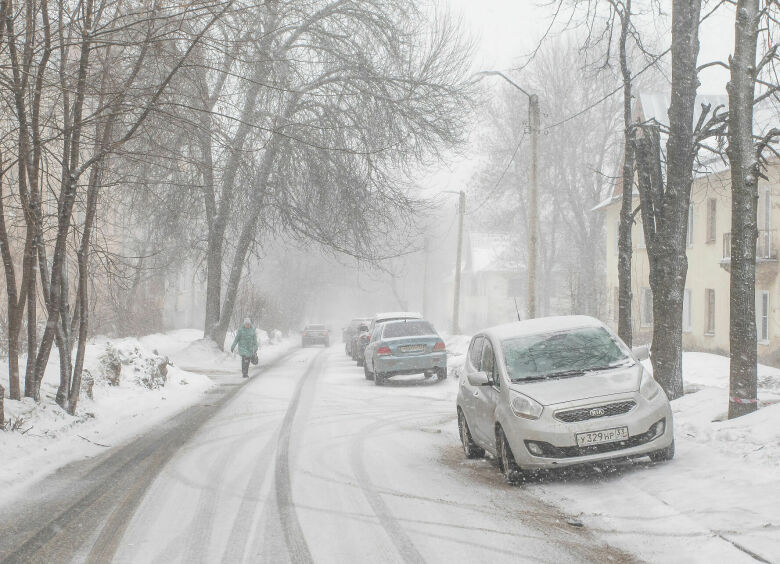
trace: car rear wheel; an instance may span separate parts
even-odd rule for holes
[[[364,375],[367,381],[368,380],[373,380],[374,378],[374,374],[370,372],[365,364],[364,363],[363,369],[364,367]]]
[[[667,461],[672,460],[675,454],[675,444],[674,439],[669,446],[662,449],[657,450],[653,452],[649,453],[649,458],[654,462],[663,462]]]
[[[360,367],[365,366],[365,362],[364,359],[359,358],[355,361],[357,362],[357,366]]]
[[[446,379],[448,375],[447,370],[446,368],[440,368],[436,371],[439,382]]]
[[[385,376],[383,373],[375,372],[374,375],[374,382],[376,386],[383,386],[385,382]]]
[[[499,427],[496,432],[496,438],[497,456],[500,469],[507,483],[512,484],[516,484],[522,482],[522,471],[515,461],[514,455],[502,429]]]
[[[482,458],[485,453],[484,449],[477,446],[472,437],[465,417],[460,409],[458,409],[458,415],[459,431],[464,453],[468,459]]]

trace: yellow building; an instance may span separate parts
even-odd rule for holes
[[[685,288],[683,319],[683,345],[686,350],[715,352],[728,355],[729,349],[730,232],[731,224],[730,172],[724,162],[714,163],[696,176],[692,188],[688,230],[688,269]],[[759,181],[757,264],[756,269],[756,316],[758,339],[758,354],[761,362],[780,365],[780,264],[778,260],[778,227],[780,223],[780,160],[771,159],[766,172],[768,179]],[[632,259],[633,329],[635,344],[650,343],[652,330],[652,296],[649,283],[649,268],[641,221],[638,213],[632,232],[633,255]],[[611,197],[596,208],[596,213],[606,213],[606,281],[609,300],[606,310],[609,324],[616,328],[618,287],[617,250],[619,214],[623,187],[618,181]],[[641,97],[635,111],[638,118],[645,117],[642,107],[645,97]],[[639,205],[638,195],[634,192],[634,209]]]

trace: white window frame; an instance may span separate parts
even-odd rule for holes
[[[757,339],[760,344],[769,344],[770,340],[770,318],[771,304],[769,291],[761,290],[756,292],[756,317]]]
[[[685,289],[683,298],[682,327],[683,332],[688,333],[692,332],[692,293],[691,289]]]
[[[704,329],[704,334],[707,336],[714,336],[715,334],[716,323],[715,306],[716,305],[715,290],[710,288],[705,288],[705,316],[704,320],[705,324]],[[710,319],[712,323],[710,328]],[[711,295],[713,299],[709,299]]]
[[[717,198],[711,198],[707,200],[707,216],[706,220],[707,224],[706,243],[714,243],[717,239]]]

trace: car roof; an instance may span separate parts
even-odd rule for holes
[[[418,312],[398,311],[400,312],[385,312],[376,314],[373,319],[376,321],[384,319],[422,319],[422,315]]]
[[[603,323],[597,319],[589,316],[576,315],[574,316],[556,316],[544,317],[509,323],[491,327],[481,332],[483,334],[500,341],[511,338],[520,336],[536,334],[552,333],[560,331],[589,327],[606,327]]]

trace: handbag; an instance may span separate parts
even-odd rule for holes
[[[257,353],[254,353],[250,360],[253,365],[257,365],[259,363],[259,359]]]

